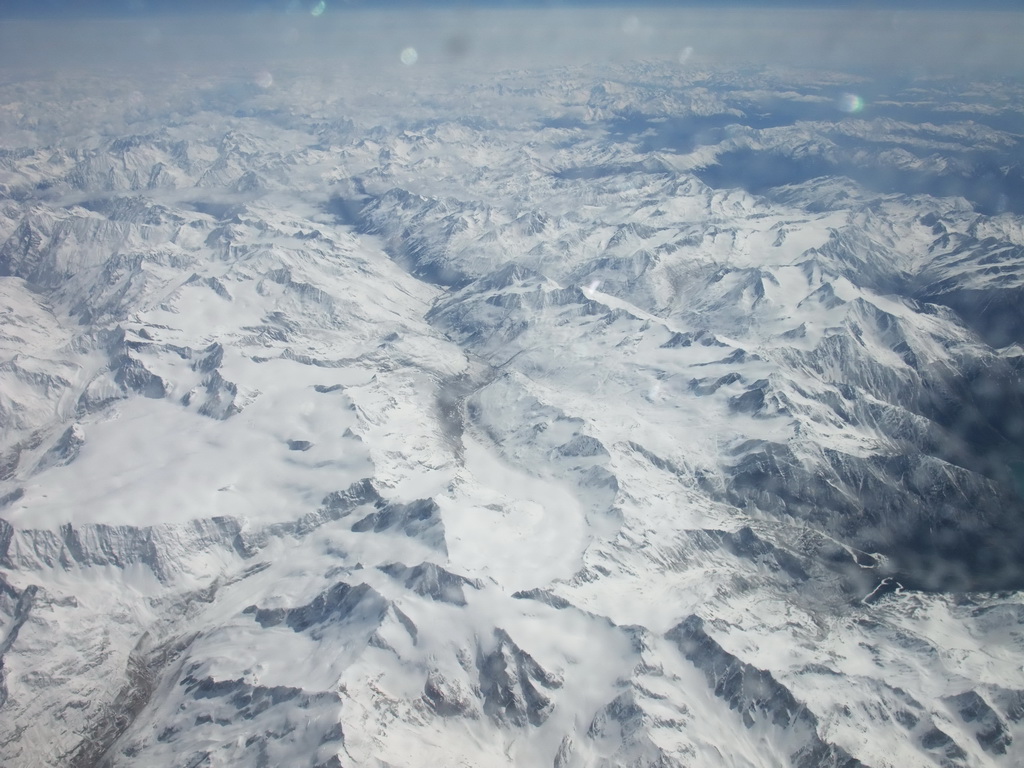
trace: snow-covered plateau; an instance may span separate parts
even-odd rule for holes
[[[468,43],[453,37],[434,65],[405,51],[379,70],[291,64],[126,71],[4,70],[0,90],[0,764],[20,768],[110,766],[459,766],[831,768],[1021,767],[1024,760],[1024,90],[1019,81],[958,78],[873,79],[830,71],[712,65],[696,56],[478,70],[459,65]]]

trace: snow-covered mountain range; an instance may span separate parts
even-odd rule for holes
[[[1020,85],[925,79],[895,84],[839,74],[649,62],[625,65],[523,68],[482,76],[400,65],[373,89],[346,73],[275,72],[7,78],[0,91],[0,759],[10,766],[710,766],[1019,766],[1024,746],[1024,217]]]

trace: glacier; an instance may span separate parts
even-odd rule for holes
[[[356,63],[316,72],[284,61],[268,76],[249,67],[49,75],[9,71],[0,92],[0,550],[0,764],[25,766],[509,766],[794,767],[1017,766],[1024,737],[1024,259],[1020,82],[921,77],[906,82],[826,71],[659,58],[554,65],[545,60],[477,72],[457,65],[462,48],[452,43],[441,65]]]

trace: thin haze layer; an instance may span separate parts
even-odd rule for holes
[[[281,15],[261,14],[138,18],[10,20],[0,26],[0,65],[3,69],[150,66],[160,69],[200,66],[269,65],[312,61],[323,67],[366,67],[381,76],[413,66],[481,70],[555,63],[574,64],[634,59],[671,58],[687,66],[735,64],[814,66],[868,74],[894,73],[912,77],[957,74],[1019,76],[1024,70],[1024,58],[1018,42],[1024,37],[1024,12],[882,11],[730,8],[716,10],[687,8],[433,9],[335,10],[320,2],[309,10]]]

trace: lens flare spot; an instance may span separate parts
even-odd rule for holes
[[[257,73],[254,78],[254,81],[256,85],[263,89],[267,89],[271,87],[274,81],[271,73],[265,70],[264,70]]]
[[[860,112],[864,107],[864,100],[858,95],[850,93],[845,93],[840,96],[838,103],[839,109],[844,112],[852,114]]]
[[[406,47],[401,51],[400,58],[401,62],[406,66],[410,66],[414,64],[418,61],[418,53],[414,47]]]
[[[687,46],[681,50],[678,56],[678,61],[680,64],[684,64],[691,58],[693,54],[693,50],[692,46]]]
[[[315,17],[319,17],[325,12],[326,8],[326,2],[323,0],[319,0],[312,8],[310,12]]]

